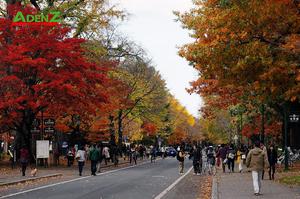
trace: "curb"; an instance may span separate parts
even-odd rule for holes
[[[212,188],[212,192],[211,199],[218,199],[219,198],[218,195],[218,185],[216,177],[213,177]]]
[[[1,183],[0,186],[1,187],[14,185],[18,184],[22,184],[28,182],[32,182],[42,179],[51,178],[56,177],[63,176],[63,174],[59,173],[55,174],[52,174],[44,176],[34,178],[30,178],[22,180],[14,181],[5,183]]]

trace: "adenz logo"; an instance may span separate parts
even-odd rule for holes
[[[15,26],[34,25],[36,26],[37,25],[54,26],[61,22],[61,17],[60,19],[61,13],[58,11],[50,11],[50,14],[46,15],[42,14],[34,14],[36,15],[29,14],[25,15],[20,11],[14,16],[12,25]]]

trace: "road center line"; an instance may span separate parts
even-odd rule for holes
[[[158,195],[153,199],[160,199],[162,198],[172,189],[187,175],[188,175],[193,168],[192,166],[186,173],[179,178],[173,183]]]
[[[70,180],[57,183],[43,186],[27,190],[11,194],[3,196],[0,196],[0,199],[8,198],[14,196],[26,193],[43,189],[51,187],[68,183],[81,180],[83,179],[92,178],[90,177],[96,178],[93,176],[85,176],[87,177],[82,177]],[[141,163],[137,165],[134,165],[118,169],[109,171],[102,173],[96,175],[99,176],[100,176],[108,174],[113,173],[124,170],[147,164],[151,163],[149,162],[151,161],[147,161],[142,163]],[[158,160],[160,160],[159,158]]]

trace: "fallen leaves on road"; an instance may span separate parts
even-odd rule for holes
[[[200,195],[198,199],[209,199],[211,198],[212,188],[212,176],[208,176],[205,178],[203,178],[204,182],[202,184],[201,182],[200,191]]]

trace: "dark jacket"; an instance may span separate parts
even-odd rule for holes
[[[232,148],[231,149],[231,146],[227,152],[227,158],[232,159],[235,159],[236,153],[236,151]],[[229,157],[232,156],[229,154],[233,154],[234,155],[233,158]]]
[[[194,163],[195,162],[201,161],[202,159],[202,153],[200,148],[196,148],[198,149],[193,150],[192,155]]]
[[[24,148],[23,147],[20,151],[20,161],[23,165],[24,162],[25,164],[28,163],[29,159],[29,153],[28,149]]]
[[[227,149],[225,147],[221,147],[219,150],[219,154],[220,158],[225,159],[227,155]]]
[[[101,160],[100,159],[100,151],[97,149],[94,148],[90,150],[92,151],[89,152],[89,156],[90,160],[95,161]]]
[[[275,149],[271,150],[269,148],[267,152],[269,164],[273,166],[274,165],[277,163],[277,151]]]

